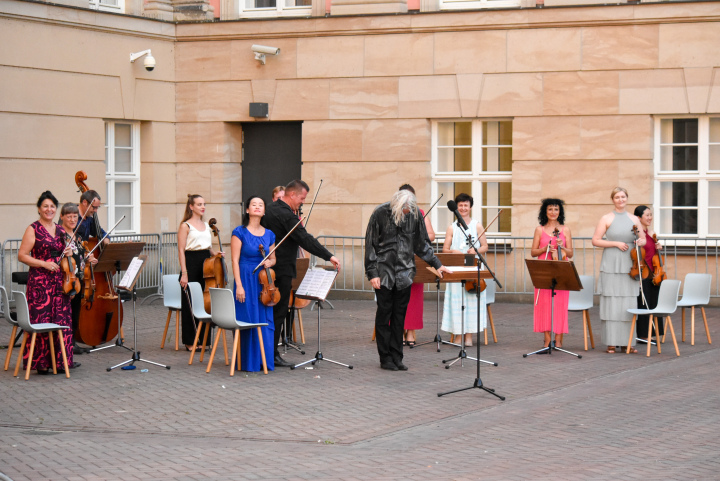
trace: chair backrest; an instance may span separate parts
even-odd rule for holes
[[[170,308],[180,309],[182,304],[181,298],[182,292],[179,280],[179,276],[176,274],[172,274],[168,275],[163,275],[163,302],[165,307]]]
[[[15,300],[17,319],[18,326],[24,331],[30,333],[34,332],[34,328],[32,326],[30,322],[29,313],[29,308],[27,303],[27,299],[24,293],[19,291],[13,291],[13,295]]]
[[[210,288],[212,320],[214,324],[223,329],[237,329],[238,327],[236,320],[235,304],[233,292],[229,289]]]
[[[669,315],[674,313],[677,309],[678,297],[681,281],[677,280],[668,280],[661,282],[658,298],[658,303],[655,309],[652,309],[653,313],[660,315]]]
[[[568,309],[570,311],[581,311],[592,308],[593,304],[594,286],[594,276],[581,275],[580,277],[582,288],[580,291],[570,291]]]
[[[207,320],[212,317],[205,311],[204,305],[204,301],[203,292],[201,287],[199,283],[195,282],[189,282],[188,285],[190,292],[192,307],[192,312],[195,317],[199,320]]]
[[[712,274],[688,273],[685,278],[681,303],[688,305],[707,305],[710,301],[710,297],[712,281]]]
[[[2,308],[2,312],[5,319],[12,325],[17,325],[17,323],[12,314],[11,314],[9,297],[8,296],[7,291],[4,286],[0,286],[0,307]]]
[[[486,295],[486,304],[489,305],[495,303],[496,285],[493,279],[486,279],[486,287],[485,291]]]

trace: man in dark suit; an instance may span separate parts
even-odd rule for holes
[[[278,347],[281,330],[289,311],[289,301],[293,279],[297,276],[296,263],[299,247],[314,255],[332,263],[336,269],[340,269],[340,261],[334,256],[299,224],[285,241],[279,246],[275,252],[277,262],[274,267],[275,273],[275,283],[281,294],[280,300],[274,307],[275,336],[274,341],[274,354],[275,366],[288,367],[293,366],[279,355]],[[261,224],[272,231],[276,237],[276,245],[293,229],[299,220],[296,213],[303,204],[307,196],[309,189],[308,185],[301,180],[294,180],[285,187],[284,197],[268,205]]]

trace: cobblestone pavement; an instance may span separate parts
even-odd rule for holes
[[[106,372],[106,368],[131,357],[123,348],[113,348],[75,358],[83,364],[66,379],[62,375],[13,379],[11,370],[0,374],[0,472],[14,480],[90,480],[172,479],[177,480],[325,480],[456,479],[548,480],[643,479],[701,480],[720,479],[720,393],[718,389],[720,351],[707,342],[701,320],[696,326],[696,346],[680,342],[680,358],[666,342],[660,355],[605,354],[601,345],[597,309],[592,311],[597,349],[583,352],[580,314],[571,314],[571,334],[565,337],[564,348],[584,354],[580,360],[563,353],[525,358],[521,355],[541,347],[541,335],[532,333],[532,308],[524,304],[497,304],[492,307],[500,342],[482,348],[481,358],[498,362],[497,368],[482,364],[481,381],[507,398],[504,402],[476,388],[438,398],[437,393],[472,386],[477,370],[471,360],[446,370],[440,360],[454,357],[459,349],[445,345],[439,354],[434,344],[405,350],[406,373],[380,370],[372,334],[375,303],[368,301],[334,301],[335,309],[321,310],[322,352],[326,357],[355,365],[353,371],[324,362],[311,369],[281,369],[266,376],[241,372],[231,379],[221,349],[209,375],[204,372],[208,360],[188,366],[189,353],[158,349],[167,312],[159,302],[138,307],[138,345],[144,358],[172,366],[171,371],[141,362],[136,370]],[[315,311],[304,309],[306,356],[290,352],[284,358],[297,362],[310,358],[316,350],[317,318]],[[420,340],[432,339],[435,332],[435,301],[426,301],[425,329],[419,333]],[[720,337],[720,310],[707,309],[711,332]],[[11,329],[0,324],[0,342],[6,343]],[[124,325],[128,345],[132,345],[132,320]],[[680,338],[680,313],[673,320]]]

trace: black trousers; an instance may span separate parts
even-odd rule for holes
[[[198,282],[204,291],[203,265],[204,260],[210,257],[210,250],[201,250],[199,251],[185,251],[185,258],[188,277],[188,282]],[[196,333],[196,329],[195,322],[192,315],[189,300],[190,292],[188,287],[181,294],[182,308],[181,312],[182,324],[182,343],[188,346],[193,346]],[[202,338],[199,338],[198,344],[202,343]]]
[[[659,294],[660,286],[655,286],[652,282],[652,273],[647,279],[643,279],[642,284],[648,306],[645,306],[642,301],[642,294],[639,293],[637,303],[639,309],[652,309],[657,306]],[[636,333],[638,338],[647,339],[649,327],[649,315],[643,315],[637,317],[636,324]],[[664,318],[657,318],[659,335],[664,335]]]
[[[405,318],[411,292],[411,285],[404,289],[382,287],[375,290],[377,299],[377,308],[375,321],[376,343],[381,364],[392,362],[397,364],[403,360],[403,334]]]
[[[284,323],[289,314],[289,302],[293,278],[289,276],[282,276],[280,277],[276,277],[275,284],[281,295],[280,300],[273,308],[273,312],[275,328],[274,339],[274,355],[279,356],[278,344],[279,344]],[[288,331],[291,331],[291,327],[288,323]],[[285,337],[290,337],[287,332]]]

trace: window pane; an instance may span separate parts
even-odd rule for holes
[[[710,208],[708,212],[709,221],[708,232],[711,235],[720,235],[720,209],[714,209]]]
[[[463,193],[467,193],[472,195],[472,182],[438,182],[438,194],[443,194],[442,200],[435,207],[438,211],[437,217],[438,221],[438,225],[433,227],[437,230],[442,232],[446,230],[446,229],[454,219],[453,215],[446,206],[447,201],[455,199],[456,195]]]
[[[299,6],[310,6],[312,5],[311,0],[285,0],[284,6],[288,7]]]
[[[709,145],[709,167],[708,165],[709,170],[720,170],[720,144]]]
[[[472,142],[472,133],[471,122],[440,122],[438,125],[438,146],[470,146]]]
[[[679,144],[680,143],[698,143],[698,119],[672,119],[672,139],[669,143]],[[664,139],[662,143],[666,143]]]
[[[116,223],[123,215],[127,216],[120,223],[117,228],[118,231],[131,231],[133,223],[132,214],[132,207],[116,207],[115,209]]]
[[[710,127],[709,130],[709,141],[712,143],[720,143],[720,118],[711,118],[709,122]]]
[[[132,152],[131,149],[117,148],[115,150],[115,156],[114,173],[132,173],[132,164],[131,160],[132,156]]]
[[[122,206],[128,206],[132,205],[132,183],[128,182],[115,182],[115,205]]]
[[[661,146],[661,170],[666,171],[698,171],[698,146]]]
[[[662,182],[660,186],[661,207],[692,207],[692,209],[662,209],[661,218],[664,233],[683,234],[697,234],[698,207],[698,184],[695,182]]]
[[[459,148],[438,148],[438,172],[472,172],[472,149],[468,147],[463,147]]]
[[[262,8],[276,8],[276,0],[245,0],[245,9]]]
[[[674,210],[665,209],[661,211],[661,220],[664,231],[663,233],[678,234],[697,234],[697,210],[681,209]]]
[[[484,172],[494,172],[498,171],[507,172],[512,172],[512,149],[510,148],[486,147],[488,148],[483,148],[483,162],[482,167]]]
[[[496,121],[483,122],[483,139],[484,145],[505,145],[509,146],[512,145],[512,121],[506,121],[500,122]]]
[[[483,217],[481,221],[484,226],[492,220],[500,208],[504,209],[502,214],[488,230],[488,232],[510,232],[511,228],[510,221],[511,215],[509,207],[512,205],[512,184],[509,182],[487,182],[482,184],[483,186],[482,204],[483,208]]]
[[[720,207],[720,181],[709,181],[708,184],[708,189],[709,193],[708,204],[711,207]]]
[[[131,147],[131,124],[115,124],[115,147]]]

